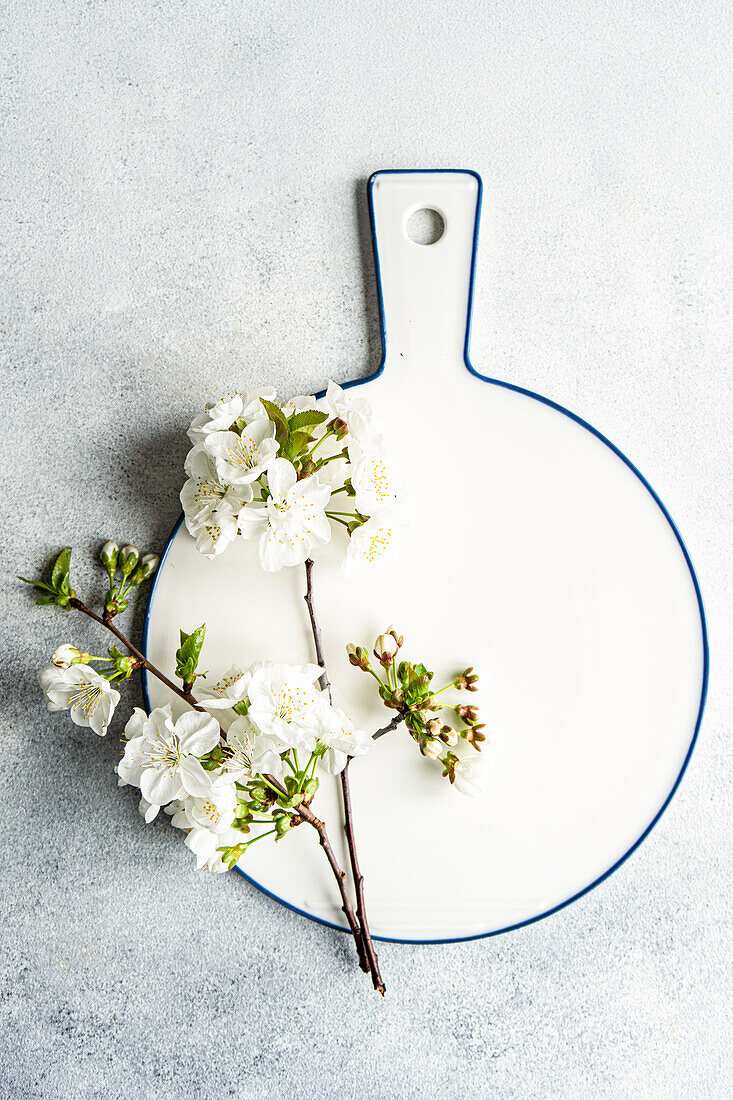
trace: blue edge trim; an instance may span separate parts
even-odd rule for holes
[[[384,306],[374,219],[373,190],[376,180],[383,175],[416,173],[423,174],[447,172],[472,176],[477,181],[478,187],[469,288],[464,360],[467,369],[482,381],[511,390],[534,399],[565,415],[588,431],[610,448],[628,467],[647,489],[667,520],[679,544],[690,572],[698,603],[703,646],[703,678],[699,709],[692,739],[680,772],[669,794],[654,818],[633,845],[600,877],[565,901],[536,916],[501,929],[448,939],[426,940],[412,940],[378,936],[373,938],[386,942],[409,944],[444,944],[481,939],[517,930],[554,914],[580,898],[599,885],[621,866],[646,838],[664,813],[678,788],[690,760],[699,732],[707,694],[709,671],[709,653],[705,614],[699,583],[689,554],[681,535],[664,504],[650,484],[633,463],[604,435],[583,419],[552,400],[519,386],[484,376],[474,369],[469,356],[470,331],[483,184],[479,174],[469,170],[425,169],[379,171],[373,174],[367,184],[368,202],[379,306],[379,317],[382,345],[382,360],[377,370],[372,375],[343,384],[346,389],[367,383],[380,375],[384,368],[386,356],[386,338]],[[329,928],[349,932],[346,928],[300,909],[270,891],[237,866],[236,871],[264,894],[295,912]],[[148,599],[142,645],[143,652],[147,653],[149,618],[160,571],[164,565],[171,545],[183,521],[182,515],[172,531],[161,558],[159,569]],[[146,674],[143,680],[143,691],[146,707],[151,710]],[[324,391],[315,396],[323,397]]]

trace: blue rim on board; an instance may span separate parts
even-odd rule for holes
[[[703,674],[699,707],[691,741],[680,771],[666,799],[651,821],[638,838],[612,866],[588,885],[564,901],[535,916],[499,929],[458,937],[434,939],[408,939],[374,935],[374,939],[384,942],[418,945],[466,942],[507,933],[535,923],[567,907],[603,882],[623,864],[648,836],[667,808],[678,788],[689,763],[699,732],[706,700],[709,675],[709,652],[705,612],[699,584],[691,558],[680,533],[665,505],[647,480],[630,459],[603,434],[582,418],[552,400],[520,386],[485,376],[476,370],[470,360],[469,350],[478,238],[483,186],[481,177],[477,172],[465,169],[394,169],[375,172],[367,182],[368,207],[377,286],[382,355],[378,368],[371,375],[343,383],[343,388],[350,388],[367,383],[382,374],[386,359],[386,327],[379,255],[376,237],[373,196],[374,185],[380,176],[398,174],[461,174],[473,177],[478,185],[467,308],[466,332],[464,346],[464,363],[469,372],[484,382],[504,388],[534,399],[566,416],[592,434],[617,455],[642,483],[658,506],[673,532],[685,559],[693,584],[698,604],[703,651]],[[287,908],[316,922],[339,931],[349,932],[347,928],[301,909],[272,892],[236,865],[235,870],[261,892]],[[182,515],[175,525],[163,551],[148,599],[143,632],[142,651],[147,654],[148,634],[151,610],[159,577],[174,539],[183,521]],[[143,694],[147,711],[151,710],[146,671],[143,676]],[[315,396],[322,397],[326,391],[322,391]]]

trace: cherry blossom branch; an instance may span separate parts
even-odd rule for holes
[[[347,758],[346,764],[340,775],[344,810],[345,830],[356,896],[356,914],[361,931],[360,966],[371,973],[374,988],[384,996],[385,989],[367,919],[364,892],[364,880],[360,869],[356,847],[348,770],[351,759]],[[327,692],[331,701],[331,689],[324,658],[321,635],[314,607],[312,575],[314,562],[310,558],[305,561],[306,587],[305,601],[308,608],[317,660],[319,667],[323,670],[319,682],[321,689]]]
[[[342,908],[352,934],[360,961],[363,956],[362,939],[359,924],[345,886],[345,873],[338,864],[328,837],[325,825],[310,809],[306,804],[302,803],[296,811],[301,818],[315,829],[319,836],[319,840],[336,880],[342,902]],[[113,623],[110,618],[103,618],[99,616],[74,596],[69,602],[69,606],[83,613],[108,630],[120,641],[137,660],[139,668],[144,668],[195,710],[199,712],[203,710],[190,692],[183,689],[167,678],[159,669],[146,659],[142,653]],[[287,796],[288,792],[273,775],[265,774],[264,778],[270,786]]]

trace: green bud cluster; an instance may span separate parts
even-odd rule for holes
[[[259,829],[250,839],[230,848],[219,849],[224,863],[231,868],[239,860],[250,845],[267,836],[273,836],[276,843],[302,821],[301,809],[309,805],[317,793],[319,782],[312,773],[317,760],[327,748],[319,745],[311,754],[303,769],[298,771],[296,755],[291,751],[283,754],[292,772],[279,781],[263,775],[257,775],[237,782],[237,803],[233,827],[244,833],[250,833],[254,825],[264,827],[264,831]],[[227,748],[218,746],[201,761],[206,770],[226,763]]]
[[[115,679],[120,678],[130,679],[135,671],[141,667],[141,661],[137,658],[133,656],[124,654],[115,646],[111,646],[108,650],[109,657],[112,662],[114,670],[116,674]]]
[[[405,638],[392,626],[376,639],[372,650],[382,674],[372,665],[367,647],[350,643],[347,647],[347,655],[350,663],[373,677],[377,684],[377,691],[385,706],[397,712],[423,756],[440,761],[451,773],[456,765],[450,763],[451,758],[458,759],[454,753],[443,754],[447,748],[454,748],[463,739],[479,752],[485,738],[484,724],[479,722],[479,708],[473,705],[442,699],[443,693],[451,689],[478,692],[478,676],[472,667],[467,668],[444,687],[436,691],[433,686],[433,673],[423,664],[397,659]],[[458,729],[434,716],[443,711],[458,718],[463,725]]]
[[[101,548],[99,557],[109,579],[109,588],[104,601],[105,614],[110,618],[124,611],[128,606],[127,597],[131,588],[136,587],[151,577],[159,565],[159,557],[151,552],[141,556],[137,548],[131,545],[127,545],[120,549],[117,543],[108,540]]]

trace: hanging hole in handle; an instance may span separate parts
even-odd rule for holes
[[[422,208],[412,213],[407,221],[406,230],[409,239],[420,245],[427,246],[437,243],[445,233],[445,220],[437,210],[429,208]]]

